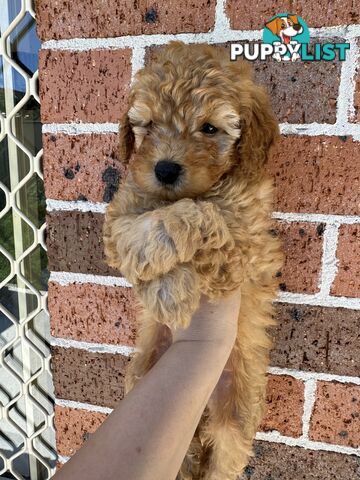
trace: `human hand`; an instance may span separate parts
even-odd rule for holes
[[[208,298],[203,295],[201,298],[199,307],[193,316],[189,327],[185,329],[179,328],[172,330],[173,339],[173,343],[186,341],[195,342],[213,343],[220,346],[232,348],[236,338],[238,327],[238,319],[241,297],[241,292],[239,288],[229,296],[220,300],[215,303],[210,302]]]

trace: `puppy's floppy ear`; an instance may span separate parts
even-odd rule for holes
[[[279,128],[278,123],[273,113],[268,96],[263,88],[251,82],[246,91],[246,98],[241,108],[241,136],[237,145],[237,151],[241,169],[245,171],[247,175],[255,175],[259,173],[267,160],[269,149],[279,135]]]
[[[120,122],[119,139],[119,147],[120,159],[124,164],[128,163],[134,148],[135,139],[131,124],[129,118],[128,113],[123,115],[123,116]]]
[[[274,35],[278,35],[278,34],[280,31],[281,19],[278,17],[274,19],[266,23],[265,22],[265,27],[267,27]]]
[[[299,24],[300,23],[298,19],[297,15],[292,14],[288,14],[288,18],[295,24]]]

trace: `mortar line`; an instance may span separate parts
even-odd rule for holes
[[[258,432],[255,439],[264,441],[283,444],[294,447],[301,447],[305,449],[312,450],[317,450],[340,453],[347,455],[354,455],[360,457],[360,449],[340,445],[314,441],[301,438],[297,438],[289,437],[283,435],[276,431],[269,432]]]
[[[227,16],[225,10],[225,8],[226,0],[217,0],[216,2],[215,13],[215,21],[214,34],[218,33],[223,35],[227,34],[231,31],[230,24],[230,20]]]
[[[360,36],[360,24],[349,25],[343,24],[344,25],[322,27],[316,28],[309,28],[310,37],[317,38],[325,38],[334,36],[341,37],[346,41],[347,40]]]
[[[134,46],[132,52],[132,66],[131,79],[131,83],[133,83],[134,77],[137,72],[138,71],[142,68],[143,68],[145,61],[145,48],[143,47],[138,46]]]
[[[96,134],[119,133],[119,123],[78,123],[70,122],[68,123],[51,123],[42,125],[42,134],[54,134],[63,133],[69,135],[76,135],[96,133]]]
[[[324,123],[324,124],[314,122],[309,124],[302,124],[280,123],[280,129],[281,133],[285,135],[297,135],[318,136],[322,135],[327,136],[351,136],[355,140],[360,140],[360,125],[355,123],[346,122],[342,124],[339,123],[329,124]]]
[[[286,123],[280,123],[280,130],[282,134],[287,135],[318,136],[351,136],[356,140],[360,140],[360,124],[347,122],[343,124],[336,123],[334,124],[323,124],[314,122],[309,124],[292,124]],[[82,122],[78,123],[72,122],[67,123],[50,123],[42,125],[42,134],[50,133],[53,134],[63,133],[69,135],[77,135],[95,133],[99,134],[112,133],[118,133],[119,129],[118,123],[90,123]],[[141,61],[134,69],[141,68]]]
[[[347,56],[346,60],[342,62],[341,68],[340,81],[337,102],[337,117],[336,124],[340,125],[340,126],[348,124],[349,120],[355,113],[354,106],[355,84],[355,74],[358,63],[358,54],[359,54],[357,42],[353,37],[345,40],[350,44],[350,48],[347,52]]]
[[[99,413],[110,414],[113,410],[112,408],[100,406],[88,403],[81,402],[64,399],[55,398],[55,404],[61,407],[68,408],[85,410],[87,411]]]
[[[107,50],[112,49],[141,47],[144,48],[159,45],[163,45],[173,40],[183,41],[185,43],[224,43],[228,41],[247,40],[260,40],[262,36],[262,30],[244,30],[240,31],[228,29],[224,31],[217,29],[209,32],[189,33],[167,34],[146,34],[131,36],[126,36],[107,38],[77,38],[58,40],[51,40],[45,41],[42,45],[41,49],[82,51],[96,49],[103,49]]]
[[[321,296],[320,292],[314,295],[308,294],[304,294],[288,292],[279,292],[278,296],[276,301],[285,303],[306,305],[326,307],[339,308],[345,308],[355,310],[360,310],[360,298],[329,296],[325,297]]]
[[[124,345],[116,345],[88,342],[62,338],[56,337],[51,337],[50,341],[50,345],[59,347],[64,348],[73,348],[83,350],[94,353],[101,353],[120,354],[125,356],[129,356],[136,351],[136,348]]]
[[[327,298],[331,293],[331,287],[336,277],[338,270],[338,264],[336,255],[338,243],[339,231],[339,224],[327,224],[323,234],[323,250],[321,262],[321,270],[319,278],[319,285],[320,291],[318,296],[322,298]]]
[[[268,369],[268,373],[275,375],[285,375],[290,376],[298,380],[305,382],[314,381],[338,382],[340,383],[349,384],[360,385],[360,377],[354,376],[341,375],[330,373],[325,373],[310,371],[305,371],[293,369],[282,367],[270,366]],[[310,383],[309,389],[309,393],[311,393],[310,386],[314,385]]]
[[[312,378],[305,380],[304,387],[304,401],[302,421],[302,440],[309,440],[310,423],[316,398],[317,383],[316,379]]]
[[[308,392],[311,392],[310,387],[312,384],[311,382],[322,381],[331,382],[335,381],[340,383],[349,384],[360,385],[360,377],[341,375],[330,373],[322,373],[311,371],[305,371],[273,366],[269,366],[267,370],[269,374],[276,375],[286,375],[305,382],[309,382],[309,388]],[[121,354],[125,356],[129,356],[138,350],[134,347],[132,347],[125,345],[113,345],[81,341],[56,337],[52,337],[49,343],[53,346],[58,346],[64,348],[74,348],[95,353],[102,353]]]
[[[322,451],[333,452],[347,455],[351,455],[360,456],[360,450],[349,447],[318,442],[310,441],[311,440],[306,441],[290,437],[283,436],[277,432],[259,432],[255,435],[257,440],[261,440],[267,442],[279,443],[295,447],[300,447],[304,448],[308,450],[317,451]],[[58,455],[58,462],[64,464],[72,458],[62,455]]]
[[[84,284],[91,284],[107,286],[114,287],[118,287],[131,288],[132,286],[124,277],[108,276],[88,274],[79,273],[71,272],[63,272],[51,271],[50,274],[49,282],[55,282],[63,286],[69,285],[73,283]]]
[[[328,296],[327,298],[321,297],[317,294],[313,295],[305,294],[300,294],[288,292],[279,292],[276,302],[327,307],[340,308],[345,308],[355,310],[360,310],[360,298],[340,297]],[[69,272],[57,272],[51,271],[49,280],[57,283],[63,286],[73,284],[91,284],[102,285],[110,287],[124,287],[129,288],[133,286],[123,277],[107,276]]]
[[[169,34],[130,35],[108,38],[75,38],[59,40],[50,40],[43,42],[41,49],[75,50],[80,51],[94,49],[104,49],[146,47],[153,45],[162,45],[172,40],[179,40],[188,43],[223,43],[231,41],[235,42],[245,40],[249,41],[262,39],[262,30],[237,30],[229,28],[229,19],[225,16],[225,12],[221,10],[222,6],[222,0],[216,8],[215,26],[213,30],[209,32]],[[316,39],[331,37],[335,36],[350,40],[360,36],[360,25],[342,25],[330,27],[310,28],[310,37]]]
[[[354,215],[319,214],[315,213],[297,213],[277,212],[273,212],[271,217],[277,220],[303,222],[324,223],[337,226],[343,224],[355,224],[360,223],[360,216]],[[101,202],[62,200],[50,199],[49,197],[46,201],[48,212],[55,211],[75,211],[99,213],[104,213],[108,205],[107,203]]]
[[[104,214],[108,205],[107,203],[103,202],[80,201],[76,200],[77,201],[60,200],[46,199],[46,206],[48,212],[57,211],[75,211],[86,212],[99,213]]]
[[[360,215],[343,215],[331,214],[311,213],[273,212],[271,217],[277,220],[290,221],[304,222],[323,223],[330,225],[338,226],[342,224],[355,224],[360,223]]]

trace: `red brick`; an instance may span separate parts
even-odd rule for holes
[[[291,447],[283,444],[257,441],[254,448],[255,454],[239,480],[355,480],[359,478],[359,467],[358,458],[353,455],[343,455],[338,453],[323,451],[314,451],[307,449],[295,447]]]
[[[334,308],[278,303],[276,305],[278,326],[273,330],[274,344],[271,354],[271,364],[278,367],[289,368],[297,370],[314,371],[321,373],[330,373],[340,375],[357,376],[359,372],[358,360],[360,356],[360,311],[343,308]]]
[[[136,307],[132,289],[123,287],[117,287],[89,284],[72,284],[65,286],[49,281],[48,300],[48,306],[51,317],[51,334],[56,337],[68,338],[83,341],[110,344],[120,344],[134,346],[136,333]]]
[[[286,436],[295,437],[301,436],[302,432],[302,420],[304,400],[304,387],[303,382],[297,380],[292,377],[284,375],[269,375],[268,379],[266,400],[267,408],[266,414],[262,422],[260,429],[264,431],[268,431],[275,430]]]
[[[265,87],[270,97],[273,110],[279,122],[298,123],[327,123],[334,124],[336,120],[337,99],[339,91],[341,64],[339,60],[332,62],[289,62],[284,69],[284,62],[277,62],[270,58],[266,61],[258,60],[254,62],[255,80]],[[323,39],[323,43],[341,41],[344,39]]]
[[[79,450],[87,439],[90,434],[94,433],[107,417],[107,414],[59,406],[55,404],[55,414],[54,419],[56,434],[56,444],[58,454],[65,456],[71,456]]]
[[[335,444],[344,445],[356,448],[360,447],[360,386],[351,384],[345,384],[334,382],[318,382],[315,405],[311,420],[309,437],[313,440]]]
[[[47,237],[46,242],[48,250],[48,255],[49,263],[48,267],[50,271],[68,271],[76,273],[121,276],[121,274],[118,270],[109,267],[105,261],[105,257],[102,240],[102,231],[104,218],[103,214],[88,212],[81,212],[77,211],[63,212],[59,211],[49,213],[46,218],[47,230]]]
[[[318,228],[321,224],[293,222],[278,222],[278,228],[282,242],[282,246],[285,254],[285,261],[279,279],[280,290],[301,293],[316,293],[319,289],[318,284],[321,267],[322,245],[322,228]]]
[[[359,10],[356,3],[352,0],[334,0],[330,2],[327,0],[320,0],[316,2],[309,0],[296,0],[292,1],[284,0],[272,0],[264,2],[256,0],[252,0],[245,2],[241,0],[228,0],[226,7],[227,14],[230,18],[231,27],[235,29],[262,29],[267,21],[273,16],[282,12],[288,12],[296,14],[302,17],[309,27],[318,27],[359,23],[360,19]]]
[[[43,134],[44,162],[44,180],[46,197],[51,199],[66,200],[87,200],[95,202],[109,202],[117,189],[120,182],[126,175],[126,168],[120,161],[118,157],[118,136],[114,133],[106,134],[84,134],[78,135],[56,134]]]
[[[360,297],[360,225],[343,225],[340,227],[337,253],[336,253],[338,261],[338,271],[331,290],[331,294],[339,296],[356,297]]]
[[[43,40],[66,38],[91,37],[115,37],[125,35],[158,34],[190,32],[188,33],[206,32],[214,27],[215,11],[215,0],[203,0],[196,2],[185,0],[181,2],[172,1],[168,2],[134,2],[130,0],[109,0],[105,2],[101,0],[88,0],[85,7],[84,2],[76,2],[69,0],[61,0],[56,2],[49,0],[38,0],[36,4],[37,10],[37,28],[39,37]]]
[[[78,51],[40,50],[39,61],[39,69],[41,108],[41,118],[43,123],[62,122],[118,122],[126,107],[127,97],[131,75],[131,49],[125,49]]]
[[[96,353],[85,350],[72,348],[65,348],[55,346],[51,348],[51,365],[55,394],[57,398],[76,401],[113,408],[124,397],[124,380],[126,367],[131,358],[120,354],[102,353]]]
[[[282,136],[280,141],[272,151],[268,164],[268,170],[275,180],[276,190],[276,199],[275,210],[286,212],[322,213],[328,214],[360,215],[360,168],[359,155],[360,143],[355,141],[350,137],[340,137],[320,136],[316,137],[288,135],[290,136]]]

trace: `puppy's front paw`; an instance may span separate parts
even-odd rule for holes
[[[299,59],[300,59],[300,57],[299,53],[296,53],[296,52],[292,54],[291,61],[294,62]]]
[[[174,328],[178,327],[185,328],[189,325],[192,315],[198,306],[200,297],[199,280],[197,275],[193,266],[189,264],[181,264],[166,274],[149,282],[145,282],[140,284],[136,287],[136,291],[144,307],[154,316],[154,320]]]
[[[154,218],[144,218],[142,222],[138,224],[133,236],[125,241],[122,238],[118,243],[118,249],[119,255],[122,260],[121,270],[124,275],[135,285],[140,282],[146,282],[152,280],[174,268],[177,262],[177,253],[175,245],[172,239],[167,233],[161,220]]]

